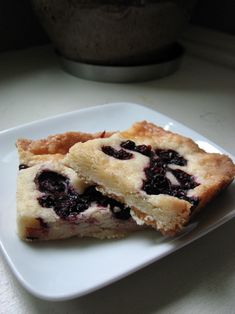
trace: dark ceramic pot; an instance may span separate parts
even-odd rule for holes
[[[31,0],[34,8],[44,28],[60,54],[65,57],[72,60],[91,64],[112,65],[129,65],[144,64],[159,61],[167,57],[169,51],[173,43],[175,43],[180,36],[190,16],[195,0],[103,0]]]

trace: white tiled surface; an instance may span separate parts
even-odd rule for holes
[[[110,102],[128,101],[143,104],[171,117],[194,129],[235,155],[235,126],[234,122],[235,112],[235,72],[226,68],[198,59],[186,56],[180,70],[172,76],[156,81],[134,84],[107,84],[81,80],[64,73],[59,67],[51,49],[46,47],[22,51],[0,54],[0,129],[3,130],[27,122],[69,111]],[[20,286],[11,273],[2,256],[0,262],[0,313],[36,314],[41,313],[83,313],[103,313],[133,313],[137,314],[166,313],[235,313],[235,252],[234,248],[235,230],[235,221],[233,220],[199,240],[175,253],[118,282],[91,294],[78,299],[58,303],[39,300],[29,294]]]

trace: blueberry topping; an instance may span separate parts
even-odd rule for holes
[[[184,171],[180,169],[172,169],[167,165],[171,164],[175,164],[181,166],[186,165],[187,161],[181,156],[177,152],[170,150],[157,149],[151,156],[149,166],[144,169],[146,180],[144,180],[142,188],[147,194],[151,195],[165,194],[173,196],[187,201],[191,203],[195,207],[199,202],[199,200],[195,198],[187,196],[187,191],[194,188],[199,185],[195,180],[193,176],[188,174]],[[178,183],[177,185],[172,183],[166,176],[166,172],[171,172],[176,179]]]
[[[29,166],[25,164],[20,164],[19,166],[19,170],[21,170],[29,168]]]
[[[55,205],[55,199],[53,195],[49,194],[46,194],[42,196],[38,199],[40,205],[43,207],[48,207],[46,208],[54,207]]]
[[[38,187],[39,191],[43,192],[54,193],[62,193],[66,191],[68,186],[69,180],[64,176],[53,171],[44,171],[40,173],[41,174],[37,177]]]
[[[187,163],[187,161],[175,151],[173,150],[156,149],[155,152],[158,157],[163,161],[168,164],[174,164],[182,166],[185,166]]]
[[[133,141],[129,140],[122,142],[120,146],[123,148],[131,150],[135,150],[136,145],[135,144]]]
[[[179,169],[174,169],[176,170],[171,170],[171,171],[176,178],[179,182],[182,188],[186,189],[187,190],[195,188],[197,185],[198,187],[198,182],[197,184],[193,176],[188,174],[185,172]]]
[[[150,145],[146,146],[148,145],[138,145],[135,147],[135,151],[146,156],[150,157],[152,152],[152,149]]]
[[[154,195],[161,194],[169,194],[165,192],[170,189],[170,182],[164,175],[158,174],[156,174],[148,178],[150,180],[145,181],[144,185],[143,186],[143,190],[148,194],[156,194]]]
[[[49,228],[48,224],[40,217],[37,217],[39,218],[35,218],[39,221],[41,227],[45,229]]]
[[[133,154],[128,152],[123,149],[117,150],[110,146],[104,146],[103,145],[102,150],[104,153],[117,159],[123,160],[127,160],[132,158],[133,156]]]
[[[160,148],[153,150],[150,145],[136,145],[134,141],[128,140],[123,142],[119,145],[123,148],[118,151],[110,146],[105,146],[105,147],[109,153],[105,152],[103,146],[102,150],[109,155],[119,159],[130,159],[128,158],[119,158],[118,154],[131,154],[123,149],[139,153],[146,156],[150,158],[149,165],[144,170],[146,178],[143,182],[142,188],[147,194],[152,195],[165,194],[173,196],[178,198],[183,199],[191,203],[195,207],[199,202],[198,198],[192,197],[188,197],[187,194],[188,190],[192,189],[199,185],[193,176],[180,169],[171,169],[168,165],[174,165],[183,166],[187,165],[187,160],[183,157],[177,152],[171,149],[160,149]],[[172,173],[178,183],[177,185],[172,183],[167,177],[166,172]]]
[[[130,209],[123,204],[115,200],[103,195],[102,193],[96,190],[95,186],[88,187],[83,194],[78,194],[73,188],[70,184],[69,180],[67,177],[50,170],[45,170],[38,174],[35,178],[35,183],[39,191],[44,194],[38,198],[39,204],[43,207],[49,208],[53,208],[56,214],[63,219],[71,221],[80,213],[88,209],[92,202],[96,202],[100,206],[109,207],[114,217],[118,219],[126,220],[130,218]],[[42,227],[46,229],[46,225],[41,218],[38,218]]]
[[[123,148],[138,152],[146,156],[150,157],[151,155],[152,149],[150,145],[146,146],[148,145],[136,145],[133,141],[129,140],[123,142],[119,145]]]
[[[53,171],[45,170],[35,177],[35,182],[39,191],[44,194],[38,198],[38,202],[42,207],[53,208],[57,215],[64,219],[69,218],[80,213],[85,210],[89,207],[89,203],[81,197],[79,195],[70,185],[69,179],[66,177]]]
[[[125,207],[122,203],[121,206],[119,204],[115,206],[112,205],[114,204],[110,205],[111,210],[113,214],[115,217],[115,218],[123,220],[127,220],[131,218],[130,212],[130,208],[129,207]]]
[[[130,208],[118,201],[103,195],[102,193],[96,190],[95,186],[90,186],[92,187],[88,187],[83,195],[92,201],[96,201],[99,205],[105,207],[109,207],[113,214],[116,218],[124,220],[129,220],[127,219],[131,218],[130,212]]]

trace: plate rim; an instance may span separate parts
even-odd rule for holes
[[[185,124],[176,120],[168,115],[162,113],[154,109],[143,104],[126,101],[127,102],[123,101],[119,102],[106,102],[102,104],[94,105],[90,105],[89,107],[77,109],[76,110],[68,111],[47,117],[42,118],[14,126],[6,129],[0,130],[0,139],[6,135],[18,130],[43,123],[48,121],[53,120],[59,119],[67,116],[72,116],[72,115],[95,110],[100,110],[111,107],[123,106],[136,107],[154,112],[156,114],[158,114],[163,117],[168,119],[184,128],[185,128],[192,132],[196,135],[198,135],[216,148],[220,151],[227,155],[235,161],[235,156],[227,150],[217,144],[211,140]],[[182,134],[181,135],[188,137],[186,135]],[[0,144],[1,146],[1,141]]]

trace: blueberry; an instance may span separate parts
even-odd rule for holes
[[[151,146],[149,145],[136,145],[133,141],[129,140],[122,142],[120,146],[123,148],[138,152],[139,153],[144,155],[150,157],[152,150]]]
[[[104,146],[103,145],[102,150],[104,153],[117,159],[123,160],[127,160],[132,158],[133,156],[133,154],[128,152],[123,149],[117,150],[110,146]]]
[[[172,150],[156,149],[153,153],[153,151],[149,154],[150,160],[149,164],[144,170],[146,178],[143,182],[142,188],[147,194],[152,195],[164,194],[173,196],[178,198],[183,199],[191,203],[195,207],[197,203],[198,205],[199,199],[187,197],[187,191],[194,188],[198,185],[193,176],[188,174],[184,171],[179,169],[174,170],[168,167],[169,164],[175,164],[181,166],[187,165],[187,160],[180,156],[176,151]],[[179,183],[179,185],[173,185],[170,180],[166,176],[167,171],[172,173],[175,176]]]
[[[46,195],[46,194],[38,198],[39,204],[43,207],[51,208],[52,207],[55,205],[55,201],[53,196],[51,195]]]
[[[61,218],[72,222],[76,217],[80,213],[88,209],[91,203],[94,202],[101,206],[106,207],[108,206],[112,212],[115,218],[125,220],[130,218],[130,208],[124,208],[123,204],[104,195],[96,190],[95,186],[91,186],[86,189],[83,194],[78,194],[73,188],[70,184],[68,178],[55,172],[47,170],[45,170],[35,177],[35,183],[38,188],[43,195],[38,198],[39,204],[43,207],[49,208],[53,208],[56,214]],[[40,226],[46,227],[45,223],[40,219]],[[115,207],[118,210],[114,210]]]
[[[151,156],[152,149],[150,145],[146,146],[148,145],[139,145],[135,147],[135,151],[149,157]]]
[[[134,152],[137,152],[150,158],[149,165],[144,170],[146,178],[143,182],[142,188],[147,194],[151,195],[165,194],[189,201],[195,206],[198,201],[199,200],[187,197],[187,191],[194,188],[198,185],[193,176],[188,174],[182,170],[178,169],[174,170],[167,165],[172,164],[182,166],[187,165],[187,160],[183,157],[177,152],[171,149],[162,149],[158,148],[153,150],[151,146],[143,144],[138,146],[134,141],[129,140],[123,141],[120,145],[123,149],[117,150],[110,146],[103,146],[102,149],[103,152],[115,158],[124,160],[132,158],[134,155],[124,150],[125,148]],[[172,173],[175,176],[179,183],[179,186],[174,186],[166,176],[167,171]],[[110,205],[109,201],[100,198],[100,204],[108,204]]]
[[[39,218],[35,218],[39,221],[41,227],[45,229],[49,228],[48,224],[40,217],[37,217]]]
[[[38,187],[39,191],[44,192],[49,192],[53,193],[58,192],[63,192],[66,190],[68,183],[68,178],[67,178],[64,176],[53,171],[45,170],[46,171],[42,171],[39,175],[37,175],[35,180],[36,180]]]
[[[115,218],[122,220],[127,220],[131,218],[130,212],[130,208],[128,207],[121,206],[120,210],[116,211],[114,207],[112,208],[111,209],[112,212]]]
[[[192,189],[199,185],[198,184],[195,180],[193,176],[188,174],[185,172],[179,169],[175,169],[177,170],[172,170],[172,172],[179,182],[182,187],[183,188],[188,190],[191,189]]]
[[[159,157],[159,158],[163,160],[168,164],[174,164],[182,166],[186,165],[187,163],[186,159],[185,159],[181,156],[175,151],[170,149],[168,150],[160,149],[156,149],[155,152]]]
[[[134,142],[130,140],[129,140],[122,142],[120,145],[121,147],[126,149],[133,150],[134,150],[136,146]]]
[[[29,168],[29,166],[25,164],[20,164],[19,166],[19,170],[21,170]]]

